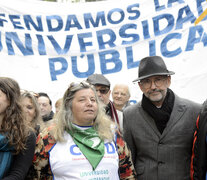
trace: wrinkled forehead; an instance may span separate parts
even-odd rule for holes
[[[117,91],[124,92],[128,92],[128,90],[129,90],[127,85],[117,85],[119,86],[114,86],[114,89],[112,90]]]

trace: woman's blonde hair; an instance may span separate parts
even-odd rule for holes
[[[108,139],[106,140],[112,141],[114,137],[112,131],[113,123],[110,118],[110,117],[106,115],[105,111],[105,107],[103,103],[102,103],[98,100],[98,96],[96,95],[96,91],[93,86],[83,81],[83,82],[77,84],[75,83],[71,83],[67,90],[64,93],[62,105],[59,112],[58,112],[55,120],[57,124],[54,128],[54,136],[57,141],[62,141],[64,140],[63,135],[65,130],[68,129],[69,131],[73,131],[72,122],[73,122],[72,103],[75,93],[83,89],[90,89],[94,92],[96,101],[98,106],[98,110],[96,118],[94,119],[94,123],[93,125],[95,129],[98,133],[100,138],[103,140]]]
[[[40,113],[40,108],[38,102],[37,103],[38,94],[36,93],[24,90],[24,91],[21,92],[21,100],[23,100],[25,98],[29,98],[31,101],[35,109],[35,116],[33,120],[31,121],[33,122],[28,122],[31,126],[34,130],[35,129],[37,135],[44,127],[45,126]]]

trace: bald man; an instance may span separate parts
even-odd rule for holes
[[[112,91],[112,95],[113,103],[118,115],[120,126],[120,130],[123,131],[123,109],[131,104],[129,104],[130,93],[128,85],[124,84],[116,84],[113,89]]]

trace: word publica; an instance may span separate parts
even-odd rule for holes
[[[177,32],[168,34],[162,39],[160,43],[157,43],[156,40],[152,40],[148,41],[148,48],[147,46],[149,54],[151,56],[158,54],[160,54],[164,57],[171,58],[177,56],[185,51],[193,51],[196,45],[197,44],[202,43],[205,48],[207,45],[207,35],[204,30],[203,26],[199,25],[197,26],[193,26],[189,28],[188,34],[184,34]],[[139,54],[139,45],[142,46],[141,44],[134,45],[119,49],[114,49],[98,52],[98,56],[100,63],[101,74],[108,74],[120,72],[122,70],[123,62],[124,62],[123,58],[126,58],[127,69],[136,68],[139,64],[139,60],[136,60],[135,55]],[[72,72],[75,77],[80,78],[85,78],[89,76],[95,72],[95,54],[86,54],[88,66],[88,70],[84,72],[79,71],[78,64],[82,64],[81,62],[83,55],[80,54],[80,58],[77,56],[70,56]],[[53,58],[49,58],[49,65],[51,80],[53,81],[57,80],[57,76],[63,74],[67,71],[68,67],[68,60],[63,57],[57,57]],[[167,48],[171,42],[171,41],[176,41],[177,48],[172,49]],[[108,64],[113,64],[113,67],[109,68]],[[184,42],[184,36],[187,36],[187,38]],[[157,49],[160,49],[160,52],[157,52]],[[96,63],[98,60],[96,58]],[[121,54],[121,50],[122,52],[122,57]]]

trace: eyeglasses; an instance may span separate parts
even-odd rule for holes
[[[104,88],[106,89],[96,89],[96,92],[98,92],[98,91],[102,94],[107,94],[108,93],[110,89],[108,88]]]
[[[142,79],[144,80],[140,80],[139,84],[144,88],[146,89],[151,87],[152,85],[152,80],[148,79]],[[158,77],[153,80],[154,84],[158,87],[161,87],[164,83],[164,81],[168,78],[166,77]]]

